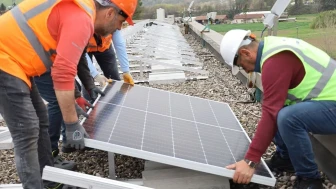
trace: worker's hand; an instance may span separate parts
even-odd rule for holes
[[[244,160],[242,160],[238,162],[225,167],[228,169],[234,169],[235,171],[233,178],[233,182],[240,184],[247,184],[250,182],[253,175],[255,171],[255,169],[250,167]]]
[[[95,101],[98,96],[98,94],[102,94],[100,95],[105,96],[105,93],[98,88],[96,87],[92,88],[92,89],[88,91],[91,98],[92,99],[91,102],[92,103]]]
[[[76,102],[80,108],[81,107],[84,111],[87,111],[88,108],[93,108],[93,105],[87,101],[84,97],[80,97],[76,99]]]
[[[134,81],[132,77],[129,72],[124,72],[123,74],[123,78],[125,83],[130,83],[128,84],[134,85]]]
[[[108,81],[108,79],[104,76],[100,74],[97,74],[94,78],[95,81],[99,83],[101,87],[104,87],[105,85]]]
[[[90,116],[76,103],[75,102],[75,107],[78,118],[81,116],[79,115],[82,115],[87,118]]]
[[[88,138],[89,136],[82,125],[78,121],[74,123],[65,123],[66,129],[66,137],[65,146],[68,147],[79,149],[83,149],[85,146],[84,141],[84,137]]]

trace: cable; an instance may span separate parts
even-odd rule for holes
[[[267,26],[262,30],[261,35],[261,39],[262,37],[264,32],[267,28]]]

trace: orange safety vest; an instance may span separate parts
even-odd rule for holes
[[[94,22],[96,14],[94,0],[33,0],[31,1],[23,1],[12,9],[0,17],[0,25],[3,26],[0,30],[0,69],[7,73],[19,78],[26,82],[29,87],[31,88],[30,78],[36,76],[40,76],[48,70],[50,70],[55,58],[57,43],[50,34],[47,25],[47,20],[54,6],[63,1],[72,1],[80,7],[92,18],[92,22]]]
[[[89,41],[87,48],[87,52],[103,52],[108,49],[109,49],[112,42],[112,34],[107,35],[109,36],[104,37],[100,36],[101,42],[98,42],[98,46],[96,39],[92,36]]]

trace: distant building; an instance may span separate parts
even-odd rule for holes
[[[250,12],[243,12],[238,15],[248,14],[249,15],[262,14],[266,17],[267,15],[271,13],[271,11],[254,11]],[[280,18],[287,18],[288,16],[288,12],[283,12],[281,16],[280,14]]]
[[[228,19],[226,15],[216,15],[216,19],[212,22],[218,24],[226,23]],[[208,23],[208,19],[207,16],[197,16],[195,20],[199,23],[202,24],[206,24]]]
[[[234,19],[230,22],[234,24],[236,23],[238,24],[241,23],[250,23],[263,22],[264,18],[269,14],[272,12],[270,11],[255,11],[251,12],[243,12],[234,16]],[[288,18],[288,14],[289,13],[285,12],[281,15],[280,14],[280,19],[286,19]]]
[[[248,23],[253,23],[262,22],[264,20],[265,16],[264,14],[238,14],[234,16],[234,18],[231,23],[233,24]]]
[[[157,12],[157,20],[160,21],[164,21],[165,17],[165,10],[161,8],[160,8],[156,10]]]

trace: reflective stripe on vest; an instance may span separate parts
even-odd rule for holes
[[[84,3],[81,1],[79,1],[79,3],[85,10],[86,11],[93,17],[94,13],[93,10]]]
[[[52,54],[56,54],[56,50],[52,49],[48,51],[46,51],[34,32],[28,24],[28,20],[47,10],[55,4],[57,0],[47,0],[47,1],[35,7],[28,11],[24,14],[22,12],[17,5],[12,10],[12,14],[18,25],[21,30],[29,42],[30,44],[45,66],[47,70],[51,70],[50,69],[52,65],[52,61],[51,58]],[[93,10],[84,3],[80,1],[79,0],[80,5],[90,14],[93,15]]]
[[[12,14],[18,25],[33,48],[45,66],[48,71],[51,67],[52,65],[52,61],[50,58],[52,54],[56,52],[54,49],[53,52],[49,52],[45,50],[43,46],[31,28],[28,24],[28,20],[46,10],[52,6],[56,1],[57,0],[48,0],[48,1],[41,4],[35,7],[28,11],[24,14],[21,11],[17,6],[12,9]]]
[[[331,58],[330,59],[328,64],[325,68],[320,64],[314,60],[307,56],[299,49],[289,45],[282,45],[271,49],[262,54],[262,61],[272,53],[275,51],[286,48],[291,49],[301,56],[307,64],[308,64],[318,72],[322,74],[322,75],[316,84],[305,98],[303,101],[312,99],[319,96],[325,87],[332,77],[336,69],[336,61]],[[295,102],[299,102],[302,100],[292,94],[288,94],[286,99],[288,99]]]

